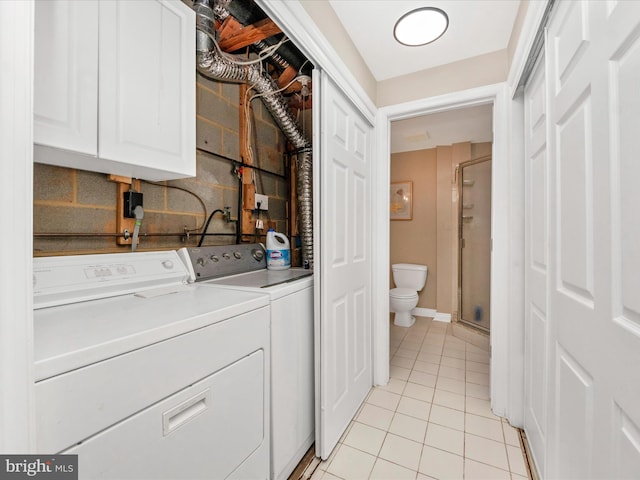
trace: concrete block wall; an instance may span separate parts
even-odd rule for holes
[[[197,177],[166,182],[159,185],[142,182],[140,189],[144,196],[145,215],[140,229],[141,233],[182,233],[185,229],[194,229],[203,225],[205,220],[203,207],[197,198],[183,191],[168,186],[178,186],[196,193],[204,202],[208,212],[230,206],[233,220],[238,218],[239,179],[233,171],[233,163],[220,157],[240,160],[240,146],[239,125],[241,111],[238,85],[216,82],[197,75],[197,148]],[[116,220],[117,184],[109,181],[106,174],[40,164],[34,164],[34,233],[116,233]],[[256,165],[284,176],[286,139],[259,100],[254,100],[254,151]],[[34,242],[35,256],[124,252],[131,247],[117,245],[114,237],[42,238],[35,237]],[[256,191],[269,196],[268,218],[276,222],[278,231],[287,232],[287,183],[284,179],[266,174],[255,174]],[[139,250],[170,249],[197,244],[199,237],[198,236],[141,237]],[[225,223],[221,215],[216,215],[209,226],[208,233],[235,233],[235,223]],[[235,243],[235,235],[223,236],[208,236],[203,244],[208,245]]]

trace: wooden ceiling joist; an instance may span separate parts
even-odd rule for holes
[[[266,18],[255,23],[244,27],[238,30],[234,28],[225,29],[224,24],[220,31],[221,37],[219,43],[220,48],[226,52],[233,52],[269,37],[281,33],[281,29],[270,19]],[[232,20],[237,24],[240,25],[236,20]],[[232,17],[228,17],[226,22]]]
[[[297,97],[292,98],[289,102],[289,108],[296,110],[310,110],[312,107],[312,97],[308,96],[302,100]]]
[[[217,21],[216,24],[219,40],[219,47],[226,52],[235,52],[266,38],[281,33],[280,28],[276,25],[268,17],[251,25],[245,26],[232,16],[230,15],[222,22]],[[289,84],[298,74],[297,68],[290,66],[279,74],[277,69],[269,67],[269,73],[276,78],[278,88],[282,88]],[[311,108],[311,101],[309,96],[301,102],[300,98],[292,97],[289,101],[291,102],[290,107],[295,110],[300,109],[307,109]],[[301,87],[300,82],[295,81],[284,92],[285,95],[300,91]]]
[[[218,28],[218,32],[219,38],[224,38],[232,35],[243,29],[243,25],[239,22],[232,16],[228,16],[222,23]]]
[[[277,80],[278,88],[283,88],[293,80],[297,76],[298,72],[294,67],[290,66],[284,70]]]

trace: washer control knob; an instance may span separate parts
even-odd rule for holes
[[[234,256],[236,259],[240,259],[242,258],[242,254],[238,251],[236,251],[235,253],[234,251]]]
[[[219,261],[219,257],[216,255],[211,255],[210,259],[214,262],[218,262]]]
[[[174,263],[170,260],[166,260],[162,262],[162,266],[167,269],[170,270],[174,268]]]
[[[264,254],[263,250],[259,249],[253,249],[251,253],[252,253],[253,258],[258,261],[260,261],[264,258]]]
[[[201,266],[205,266],[208,262],[209,261],[205,258],[201,258],[203,257],[197,259],[197,264]]]
[[[225,260],[229,260],[231,258],[230,254],[225,252],[226,253],[222,253],[224,254],[222,255]]]

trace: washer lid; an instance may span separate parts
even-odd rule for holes
[[[390,290],[390,295],[396,298],[409,298],[413,297],[417,295],[417,292],[414,290],[406,288],[395,288]]]
[[[221,322],[269,305],[269,295],[224,289],[210,285],[177,285],[175,291],[153,296],[148,289],[144,295],[131,294],[99,299],[34,310],[34,356],[36,381],[83,367]]]

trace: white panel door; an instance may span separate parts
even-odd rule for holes
[[[548,225],[547,136],[545,67],[543,58],[541,58],[525,90],[525,193],[526,197],[525,224],[525,364],[525,427],[534,458],[539,471],[544,472],[547,430],[547,336],[547,289],[548,249],[547,245]]]
[[[98,61],[98,1],[40,0],[35,3],[34,68],[34,143],[81,152],[95,156],[97,152]]]
[[[195,175],[194,153],[195,149],[195,60],[194,13],[187,5],[175,0],[135,0],[123,1],[105,0],[100,3],[100,71],[99,154],[101,158],[134,163],[138,166],[173,171]]]
[[[616,1],[603,2],[579,1],[558,3],[547,32],[545,92],[538,95],[546,98],[546,142],[529,127],[527,195],[527,350],[527,416],[525,424],[542,478],[638,478],[640,471],[640,375],[636,372],[640,361],[640,235],[638,208],[640,191],[635,183],[640,173],[638,158],[638,133],[640,129],[640,2]],[[537,76],[528,88],[530,127],[535,123],[535,96]]]
[[[322,248],[319,262],[320,294],[319,336],[316,340],[316,347],[319,351],[318,375],[320,380],[320,403],[317,407],[316,454],[326,460],[372,386],[371,331],[371,273],[372,269],[371,250],[371,193],[372,127],[331,80],[321,72],[321,91],[320,162],[315,165],[319,171],[322,208],[317,226]]]

